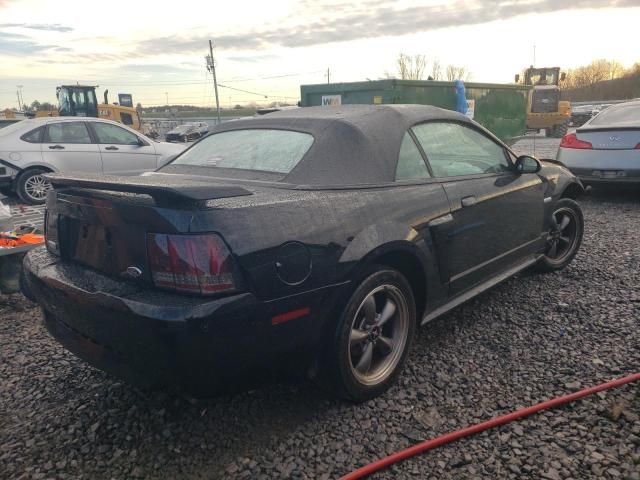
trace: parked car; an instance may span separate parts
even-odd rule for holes
[[[50,175],[55,191],[48,197],[46,247],[30,254],[25,261],[25,294],[41,303],[46,327],[66,348],[97,367],[141,386],[176,384],[195,393],[228,387],[239,379],[292,368],[322,379],[341,396],[359,402],[383,393],[396,381],[411,345],[415,329],[525,268],[534,266],[543,271],[561,270],[572,260],[582,242],[583,216],[574,198],[584,190],[579,181],[561,165],[515,154],[492,134],[462,114],[424,105],[348,105],[339,107],[308,107],[220,125],[156,173],[130,178],[71,175]]]
[[[557,158],[585,183],[591,184],[604,183],[627,183],[640,184],[640,99],[610,106],[572,133],[562,138],[558,151]]]
[[[584,124],[603,110],[609,107],[612,104],[598,104],[594,105],[588,104],[590,105],[580,105],[572,106],[572,109],[570,122],[570,126],[578,127]]]
[[[0,129],[0,193],[7,195],[15,193],[25,202],[31,204],[43,204],[50,186],[44,174],[53,172],[66,172],[101,173],[117,175],[135,175],[157,169],[183,150],[184,146],[155,142],[136,131],[113,121],[94,118],[60,117],[41,117],[22,121]]]
[[[592,105],[581,105],[573,106],[572,104],[571,117],[569,124],[571,126],[580,126],[587,122],[593,116],[594,106]]]
[[[186,142],[196,140],[206,135],[209,130],[209,125],[204,122],[196,122],[192,123],[186,123],[178,126],[166,134],[165,138],[167,142]]]

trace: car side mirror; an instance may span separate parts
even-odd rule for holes
[[[520,77],[519,73],[518,75],[517,73],[515,76],[515,82],[516,84],[519,83]]]
[[[537,173],[541,170],[542,166],[539,160],[533,156],[527,155],[523,155],[518,157],[515,163],[515,169],[518,174],[531,173]]]
[[[142,138],[138,137],[138,146],[148,146],[148,143],[144,140]]]

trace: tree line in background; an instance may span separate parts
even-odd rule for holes
[[[52,104],[48,102],[39,102],[38,100],[34,100],[29,107],[25,104],[24,109],[26,111],[38,112],[36,111],[50,111],[57,110],[57,106]]]
[[[587,65],[567,70],[565,80],[561,82],[562,98],[572,101],[621,100],[640,97],[640,61],[626,69],[618,60],[598,59]]]
[[[192,105],[171,105],[144,107],[139,101],[135,107],[140,115],[150,113],[179,113],[186,112],[207,114],[211,113],[212,107],[208,106],[204,107]],[[25,104],[21,110],[25,112],[44,112],[57,111],[58,106],[49,102],[42,102],[35,100],[29,105]],[[255,102],[250,102],[245,105],[237,104],[233,106],[221,107],[222,110],[250,110],[254,111],[262,107]],[[266,105],[267,107],[286,106],[293,105],[288,102],[283,102],[273,101]]]
[[[427,71],[429,72],[426,80],[444,81],[453,81],[459,79],[465,81],[471,80],[471,73],[467,67],[451,65],[443,66],[437,58],[429,62],[425,55],[421,54],[411,55],[400,53],[396,60],[397,76],[385,71],[386,78],[399,78],[403,80],[423,80]]]

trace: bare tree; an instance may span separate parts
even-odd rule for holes
[[[460,67],[449,64],[446,68],[446,79],[449,81],[453,81],[459,79],[459,80],[468,81],[471,77],[471,72],[464,66],[460,66]]]
[[[431,78],[434,80],[442,80],[443,77],[442,72],[442,66],[439,60],[437,59],[432,62],[431,73]]]
[[[629,68],[625,70],[624,75],[626,77],[636,76],[640,75],[640,62],[637,62]]]
[[[403,53],[400,53],[397,59],[397,70],[401,79],[406,80],[422,80],[427,64],[427,62],[425,55],[417,54],[413,56],[410,56]]]
[[[566,81],[561,85],[566,88],[576,88],[589,87],[599,82],[610,80],[623,76],[625,72],[623,65],[618,60],[598,59],[593,61],[588,65],[582,66],[568,71]]]

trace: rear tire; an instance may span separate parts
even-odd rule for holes
[[[536,270],[543,272],[551,272],[564,269],[573,259],[579,250],[582,240],[584,229],[584,220],[582,211],[578,203],[571,199],[567,198],[562,198],[556,204],[554,209],[552,222],[553,224],[548,234],[546,255],[535,265]]]
[[[356,402],[362,402],[381,395],[395,383],[402,369],[411,345],[416,323],[415,303],[411,287],[405,277],[397,271],[387,267],[379,266],[373,268],[351,295],[342,311],[329,347],[324,369],[327,380],[337,396]]]
[[[43,176],[44,174],[49,173],[47,170],[39,168],[34,168],[22,172],[18,177],[16,185],[16,191],[20,199],[25,203],[32,205],[40,205],[45,203],[47,192],[51,189],[51,185]]]

